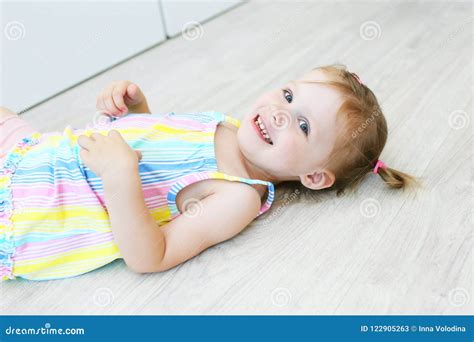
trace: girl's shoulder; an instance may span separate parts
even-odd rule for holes
[[[265,185],[257,184],[249,184],[241,182],[235,182],[219,179],[205,179],[187,186],[179,192],[176,201],[178,208],[182,213],[185,208],[187,203],[191,203],[193,201],[199,201],[211,195],[215,194],[222,198],[234,198],[238,197],[241,198],[240,195],[249,197],[249,204],[253,198],[254,199],[258,198],[258,203],[260,204],[257,209],[256,207],[257,213],[260,208],[262,199],[265,193],[267,188]],[[245,203],[235,203],[236,206],[243,206]],[[249,208],[249,210],[253,210],[256,208]]]

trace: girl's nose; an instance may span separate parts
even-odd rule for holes
[[[272,110],[271,117],[271,122],[273,127],[280,130],[289,128],[291,126],[293,119],[291,114],[288,110],[280,108],[279,108]]]

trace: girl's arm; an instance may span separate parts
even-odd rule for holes
[[[116,241],[127,265],[134,271],[139,273],[160,272],[174,267],[192,258],[211,246],[226,240],[236,235],[248,225],[256,216],[260,208],[260,198],[256,190],[246,184],[238,183],[230,183],[220,187],[219,190],[198,202],[191,212],[185,212],[160,228],[145,205],[139,176],[137,171],[131,171],[118,177],[111,176],[103,180],[106,201],[113,233]]]
[[[102,179],[104,190],[105,201],[108,212],[114,238],[126,263],[131,269],[135,270],[140,269],[144,259],[155,264],[159,264],[163,258],[165,247],[165,238],[163,234],[146,206],[142,191],[141,181],[137,167],[133,168],[125,169],[119,173],[109,173],[103,176]]]

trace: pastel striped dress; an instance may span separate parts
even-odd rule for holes
[[[271,206],[274,196],[274,185],[270,182],[227,175],[218,171],[214,147],[214,136],[218,124],[225,121],[239,127],[240,123],[237,119],[219,112],[210,111],[190,114],[130,114],[119,119],[89,126],[84,129],[65,128],[63,132],[35,133],[19,142],[6,156],[0,175],[0,275],[2,280],[21,278],[33,280],[47,280],[76,276],[98,268],[122,257],[113,237],[105,203],[101,179],[82,163],[79,155],[80,147],[77,143],[78,136],[84,134],[88,136],[94,132],[105,133],[112,128],[119,131],[131,148],[142,152],[139,168],[145,202],[158,225],[163,225],[180,215],[176,202],[177,193],[186,186],[202,179],[223,179],[251,184],[262,184],[267,186],[266,198],[257,216],[267,211]]]

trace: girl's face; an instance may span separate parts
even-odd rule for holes
[[[334,181],[334,175],[329,171],[324,169],[341,128],[336,124],[336,114],[342,102],[341,98],[335,90],[327,86],[316,84],[303,83],[299,81],[328,81],[322,70],[314,70],[301,78],[289,82],[282,87],[265,93],[257,99],[251,111],[242,120],[237,135],[239,146],[246,163],[255,175],[265,175],[275,183],[282,181],[299,180],[307,187],[314,189],[320,189],[330,186]],[[260,118],[267,135],[266,139],[260,132],[259,125],[254,122],[256,118]]]

